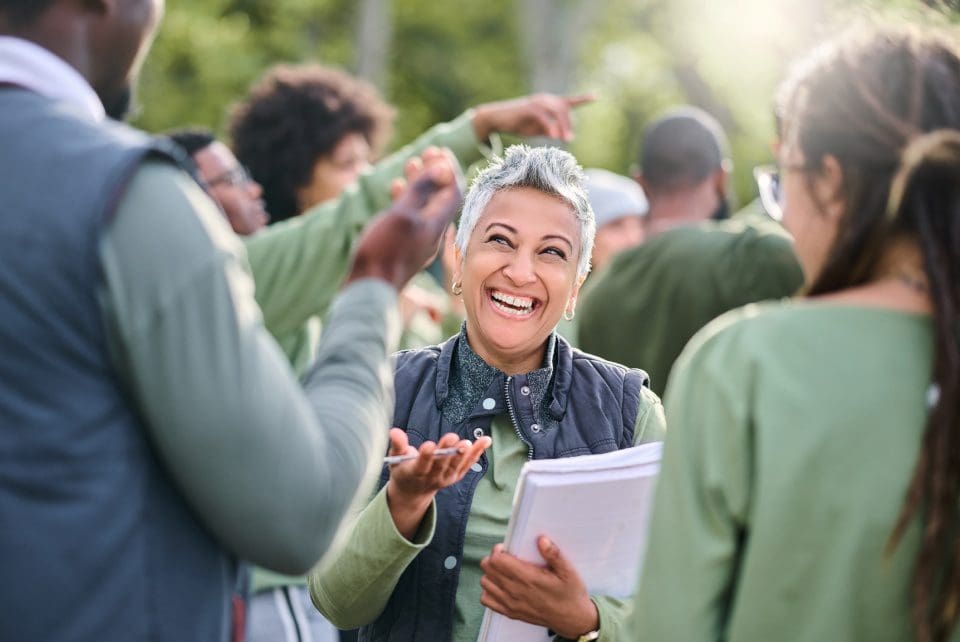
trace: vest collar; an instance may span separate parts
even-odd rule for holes
[[[441,345],[437,368],[435,399],[438,410],[444,408],[449,399],[452,404],[456,396],[457,406],[471,406],[462,410],[469,413],[498,376],[506,376],[502,372],[488,364],[471,349],[467,340],[465,323],[460,332]],[[564,416],[572,378],[572,349],[565,339],[554,332],[547,338],[548,346],[543,367],[526,374],[526,380],[538,402],[535,406],[543,406],[551,418],[558,421]]]

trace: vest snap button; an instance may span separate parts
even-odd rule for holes
[[[522,386],[520,390],[521,394],[527,397],[530,393],[530,388],[527,386]]]
[[[478,439],[484,436],[484,432],[482,428],[478,427],[473,430],[474,439]]]
[[[457,565],[457,558],[454,556],[448,556],[444,561],[444,565],[445,569],[450,570],[454,569]]]
[[[476,462],[470,466],[471,470],[475,472],[482,472],[483,469],[481,464],[478,462]]]
[[[494,409],[496,405],[496,401],[492,398],[485,398],[482,403],[482,407],[486,410],[490,410]]]
[[[539,424],[535,423],[531,425],[531,429],[534,433],[538,433],[542,430]]]

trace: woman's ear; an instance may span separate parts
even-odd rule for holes
[[[834,221],[839,221],[843,214],[846,204],[846,199],[843,192],[844,173],[839,161],[835,156],[828,154],[822,158],[819,170],[813,174],[813,186],[815,199],[821,206],[824,213]]]
[[[565,310],[568,314],[572,315],[575,311],[580,289],[586,279],[586,275],[579,277],[578,278],[573,290],[568,300]]]

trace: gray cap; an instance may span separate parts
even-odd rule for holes
[[[648,202],[640,185],[633,179],[602,169],[593,168],[585,170],[588,197],[595,216],[597,229],[605,224],[627,215],[644,216],[648,210]]]

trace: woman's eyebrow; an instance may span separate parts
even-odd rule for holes
[[[542,240],[547,241],[545,240],[555,239],[559,240],[567,244],[572,252],[573,246],[571,241],[566,237],[562,235],[556,234],[550,234],[544,236]]]
[[[507,224],[500,222],[492,222],[484,229],[485,233],[495,226],[499,226],[504,228],[512,233],[516,234],[517,230],[513,227]]]

